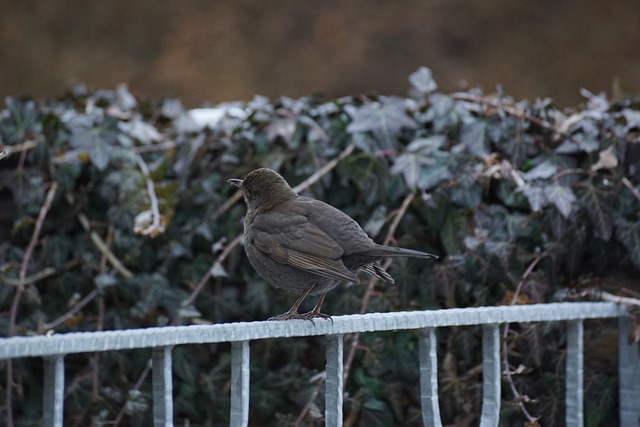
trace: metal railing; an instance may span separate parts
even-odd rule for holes
[[[334,317],[333,321],[318,319],[313,322],[298,320],[167,327],[131,330],[74,333],[46,336],[0,338],[0,360],[27,357],[44,357],[43,426],[63,426],[64,374],[64,358],[65,354],[152,348],[153,416],[155,426],[173,427],[172,365],[171,349],[176,345],[232,342],[232,350],[230,422],[232,426],[247,426],[249,417],[250,357],[249,346],[251,340],[327,335],[326,355],[325,420],[327,426],[341,426],[343,417],[343,334],[399,330],[416,330],[419,338],[419,369],[422,416],[425,426],[441,426],[438,397],[436,339],[435,329],[443,327],[473,325],[483,325],[483,401],[480,426],[498,426],[501,392],[500,323],[566,321],[568,327],[566,365],[566,426],[583,426],[583,319],[619,318],[619,410],[620,426],[640,426],[640,361],[637,346],[626,344],[630,326],[625,306],[612,303],[556,303],[535,305],[488,307],[410,312],[378,313]]]

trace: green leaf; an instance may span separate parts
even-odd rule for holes
[[[544,188],[544,196],[548,202],[554,204],[556,207],[565,218],[568,218],[573,209],[573,206],[577,199],[572,190],[568,187],[557,184],[553,184]]]
[[[34,100],[21,101],[16,98],[10,97],[6,97],[7,115],[0,115],[0,138],[8,145],[20,144],[26,139],[40,133],[42,128],[41,124],[38,120],[38,112]]]
[[[486,122],[472,118],[466,118],[462,121],[462,125],[459,137],[460,141],[464,144],[471,153],[479,157],[486,156],[489,152],[489,147],[486,134],[487,125]]]
[[[103,171],[107,168],[110,160],[110,156],[109,151],[105,143],[100,138],[96,138],[93,142],[88,148],[88,151],[91,162],[98,170]]]
[[[557,165],[553,164],[550,160],[545,160],[526,172],[523,176],[528,181],[536,179],[547,179],[555,175],[558,169]]]
[[[538,212],[549,203],[545,193],[544,189],[542,187],[534,185],[527,186],[523,189],[523,193],[526,197],[529,203],[530,208],[534,212]]]
[[[583,202],[589,217],[594,227],[595,236],[603,240],[608,241],[611,237],[613,229],[612,210],[612,198],[610,193],[603,190],[600,190],[594,186],[590,186],[583,196]]]
[[[356,109],[352,109],[349,113],[352,117],[352,121],[347,127],[348,132],[354,134],[366,132],[372,132],[380,143],[387,148],[392,148],[395,144],[395,140],[399,134],[402,128],[415,129],[417,126],[414,120],[407,115],[405,103],[402,99],[393,97],[381,97],[380,101],[364,105]]]
[[[622,218],[616,218],[615,222],[616,228],[616,237],[625,247],[628,251],[628,254],[632,263],[636,269],[640,270],[640,221],[633,222],[629,222]]]
[[[472,209],[478,207],[482,201],[482,193],[483,189],[481,184],[476,179],[469,175],[463,175],[453,187],[451,190],[451,201],[464,208]]]
[[[392,174],[402,174],[408,187],[412,189],[431,189],[442,181],[448,179],[452,176],[449,170],[449,162],[450,154],[446,152],[438,150],[446,141],[446,138],[439,136],[428,138],[416,139],[407,147],[407,151],[403,154],[397,157],[391,169]]]
[[[437,83],[433,80],[431,69],[424,67],[420,67],[418,70],[410,75],[409,80],[412,86],[415,90],[421,94],[427,94],[435,91],[438,87]]]

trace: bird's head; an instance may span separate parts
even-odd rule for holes
[[[230,179],[226,182],[243,190],[244,199],[249,211],[253,211],[257,209],[268,210],[287,200],[295,199],[298,196],[280,174],[268,168],[260,168],[249,173],[244,180],[238,179]]]

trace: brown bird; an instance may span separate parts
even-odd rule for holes
[[[230,178],[229,183],[242,189],[247,210],[244,222],[244,246],[248,259],[257,272],[272,286],[301,295],[288,312],[268,320],[331,318],[320,310],[326,294],[342,281],[357,283],[356,271],[363,270],[374,275],[384,281],[393,284],[394,280],[379,264],[380,259],[390,256],[405,256],[421,258],[439,258],[435,255],[410,249],[377,245],[353,219],[341,211],[321,201],[297,195],[280,174],[270,169],[260,168],[249,173],[244,180]],[[299,315],[298,310],[306,295],[321,295],[315,307],[311,312]]]

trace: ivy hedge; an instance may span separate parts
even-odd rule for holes
[[[324,308],[330,314],[539,303],[604,288],[637,297],[640,266],[640,98],[612,99],[583,90],[585,104],[573,110],[560,109],[549,99],[517,102],[500,92],[488,95],[477,89],[449,94],[439,92],[428,68],[410,75],[410,96],[353,96],[325,101],[317,97],[268,99],[257,95],[253,100],[188,111],[176,98],[153,102],[136,99],[123,85],[114,90],[90,90],[81,84],[57,99],[8,98],[0,119],[0,231],[0,333],[4,336],[137,328],[167,325],[262,320],[288,309],[295,296],[271,288],[253,271],[239,245],[244,209],[237,191],[225,182],[259,167],[272,167],[305,194],[326,201],[353,216],[375,240],[440,254],[438,262],[397,259],[389,266],[397,285],[340,286],[328,294]],[[420,425],[416,335],[409,331],[348,337],[345,426]],[[322,425],[323,337],[289,340],[266,340],[252,343],[251,425]],[[66,425],[151,425],[148,350],[67,356]],[[519,423],[539,416],[544,426],[564,423],[564,327],[556,324],[511,325],[507,356],[519,396],[504,388],[504,419]],[[229,423],[230,345],[200,345],[174,348],[175,418],[181,424],[215,426]],[[441,410],[444,422],[465,424],[480,417],[481,344],[479,327],[442,329],[439,336]],[[7,417],[7,401],[17,425],[38,425],[41,415],[42,361],[27,359],[11,361],[11,381],[0,384],[0,418]],[[601,349],[586,355],[586,414],[589,425],[608,425],[617,406],[617,361]],[[602,321],[588,341],[605,345],[609,324]],[[7,361],[0,368],[7,375]]]

